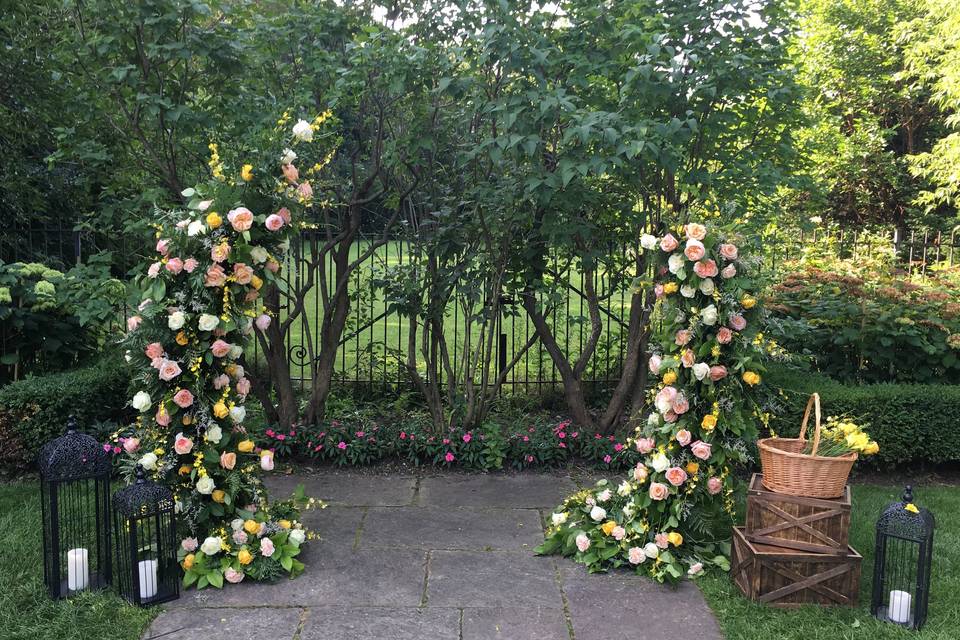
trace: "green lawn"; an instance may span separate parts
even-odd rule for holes
[[[36,482],[20,482],[0,485],[0,531],[2,535],[2,548],[0,570],[0,638],[7,640],[135,640],[155,614],[151,611],[137,608],[108,593],[85,593],[64,601],[52,601],[46,594],[42,579],[42,560],[38,487]]]
[[[744,598],[726,575],[705,576],[699,583],[720,622],[728,640],[886,640],[891,639],[944,640],[960,638],[960,489],[953,487],[920,488],[915,493],[917,503],[930,509],[936,517],[934,563],[928,621],[919,633],[875,620],[869,613],[874,555],[874,524],[883,507],[898,498],[902,488],[864,485],[854,487],[851,535],[851,545],[863,555],[860,602],[857,608],[828,608],[810,607],[793,610],[778,610],[751,603]]]

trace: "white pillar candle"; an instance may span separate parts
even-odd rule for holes
[[[140,595],[141,599],[149,599],[157,596],[157,575],[158,565],[157,560],[150,559],[138,562],[139,581]]]
[[[88,549],[83,548],[76,548],[67,551],[67,565],[68,587],[71,591],[86,589],[89,583]]]
[[[909,623],[911,612],[911,594],[907,592],[899,590],[892,590],[889,595],[888,617],[891,621],[899,623]]]

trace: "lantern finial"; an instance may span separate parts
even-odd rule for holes
[[[76,415],[72,414],[68,416],[67,423],[67,433],[75,433],[78,427],[77,422]]]
[[[145,471],[142,465],[138,463],[135,468],[135,479],[137,484],[142,484],[146,482],[146,478]]]
[[[912,485],[906,485],[905,490],[902,496],[902,501],[905,503],[912,503],[914,499],[912,492]]]

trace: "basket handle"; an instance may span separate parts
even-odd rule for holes
[[[815,456],[818,450],[821,433],[821,411],[819,393],[813,393],[808,400],[803,417],[799,437],[800,440],[806,440],[806,431],[811,409],[813,406],[815,414],[815,428],[813,444],[811,455]]]

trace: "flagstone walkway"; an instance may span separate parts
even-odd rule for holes
[[[581,566],[563,558],[533,556],[533,548],[543,540],[543,520],[562,498],[579,487],[579,480],[567,474],[524,474],[385,476],[326,471],[318,474],[270,477],[267,482],[273,496],[286,496],[299,482],[306,485],[308,495],[328,500],[330,508],[306,513],[303,520],[324,538],[306,545],[300,557],[308,567],[301,577],[269,585],[243,583],[220,590],[186,591],[157,617],[143,638],[173,640],[526,640],[589,640],[632,639],[710,640],[722,638],[718,626],[697,587],[687,582],[674,591],[628,572],[588,575]]]

